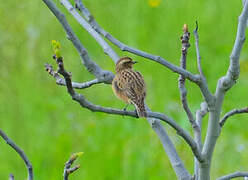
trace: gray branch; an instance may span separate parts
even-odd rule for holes
[[[96,38],[95,39],[103,49],[105,53],[113,59],[115,63],[120,59],[119,57],[114,51],[105,41],[88,23],[85,19],[80,16],[80,15],[70,3],[68,0],[60,0],[61,4],[68,10],[79,23],[80,25],[84,27],[84,29],[88,31],[88,33],[90,33],[92,37]]]
[[[234,85],[239,75],[239,58],[245,37],[245,29],[248,16],[248,6],[246,1],[241,15],[239,21],[236,39],[230,58],[230,65],[226,75],[219,79],[214,97],[209,90],[201,68],[199,48],[197,29],[195,33],[196,40],[197,62],[200,75],[195,75],[190,72],[167,61],[159,56],[153,55],[128,46],[116,39],[98,25],[94,18],[87,9],[83,5],[81,1],[75,0],[76,6],[83,14],[85,18],[81,17],[70,3],[68,0],[60,0],[63,4],[75,18],[97,41],[103,48],[106,53],[116,62],[116,59],[108,48],[108,44],[102,39],[100,35],[104,36],[107,39],[122,50],[127,51],[154,61],[163,65],[172,71],[181,75],[185,78],[196,83],[200,88],[208,108],[198,110],[196,114],[196,124],[201,128],[201,122],[203,117],[208,111],[210,112],[208,124],[207,133],[201,155],[200,149],[201,151],[200,137],[194,141],[175,121],[163,114],[151,112],[148,113],[148,120],[159,137],[173,165],[178,177],[182,177],[177,173],[180,169],[187,173],[183,177],[188,178],[188,173],[181,160],[178,156],[174,147],[165,130],[160,123],[155,124],[152,118],[159,119],[166,122],[178,132],[178,133],[190,146],[199,163],[199,178],[202,180],[209,180],[211,160],[215,145],[220,132],[220,126],[219,122],[220,118],[220,114],[225,93]],[[58,59],[58,65],[62,71],[57,71],[64,76],[66,86],[69,93],[73,99],[79,103],[83,107],[87,108],[92,111],[96,111],[115,114],[137,117],[136,112],[125,111],[109,108],[104,108],[87,101],[84,96],[75,92],[70,78],[70,74],[65,71],[61,65],[63,65],[62,59]],[[77,37],[74,40],[75,36],[63,15],[56,7],[53,3],[48,0],[42,0],[45,2],[61,23],[66,31],[69,38],[74,44],[76,47],[75,40],[81,45]],[[93,65],[93,70],[88,70],[95,75],[97,79],[103,78],[105,83],[110,83],[114,75],[107,71],[97,70],[97,72]],[[88,60],[97,66],[94,62],[89,59],[87,51],[82,46],[78,46],[78,50],[82,58],[84,65],[88,68],[89,66],[85,62]],[[106,81],[102,72],[105,72],[110,78]],[[177,166],[177,161],[178,159],[179,166]],[[86,57],[82,56],[86,54]]]
[[[174,72],[180,74],[184,76],[191,81],[195,82],[199,82],[201,80],[199,76],[195,75],[190,72],[179,67],[175,65],[174,65],[163,58],[159,56],[150,54],[146,52],[130,47],[121,42],[115,38],[110,34],[100,27],[95,20],[93,16],[87,8],[78,0],[76,1],[75,1],[80,10],[81,11],[88,21],[90,26],[97,32],[103,36],[107,39],[112,43],[118,47],[123,51],[126,51],[151,60],[161,64],[163,65]],[[69,4],[68,0],[62,0],[63,3],[67,1],[67,4],[65,4],[67,9],[71,7],[73,7]],[[72,14],[78,22],[80,24],[82,24],[81,20],[85,20],[81,17],[81,18],[76,17]],[[82,26],[88,31],[91,29],[87,26]]]
[[[202,148],[201,135],[201,123],[198,123],[198,125],[188,105],[187,98],[187,90],[185,86],[185,79],[181,74],[179,77],[179,86],[182,104],[184,109],[193,128],[194,132],[194,138],[196,143],[199,150],[200,152]],[[184,69],[186,69],[186,65],[187,53],[188,49],[190,46],[189,42],[190,36],[190,34],[186,25],[185,24],[183,30],[184,32],[181,38],[182,45],[181,54],[181,61],[180,59],[181,67]],[[198,158],[194,158],[194,171],[195,179],[198,179],[199,175],[198,171],[199,167],[199,163],[197,159]],[[200,71],[201,78],[202,77],[204,81],[205,79]],[[198,69],[200,66],[200,62],[198,59]],[[196,29],[194,32],[198,33],[197,32],[198,25]],[[197,117],[198,122],[199,122],[199,117]]]
[[[157,126],[152,126],[153,130],[156,132],[160,139],[170,160],[172,163],[174,169],[179,179],[189,179],[190,175],[186,169],[185,168],[182,161],[178,155],[171,141],[162,125],[159,123],[157,123]],[[64,16],[58,9],[54,3],[49,0],[43,0],[49,8],[54,14],[62,25],[66,32],[70,34],[71,31],[68,32],[68,28],[69,30],[71,29]],[[112,112],[115,114],[120,114],[120,110],[114,111],[114,112],[110,109],[107,108],[106,111],[107,113],[108,111]],[[112,81],[113,77],[113,74],[108,72],[107,71],[107,76],[108,74],[112,75],[112,76],[109,76],[111,81],[104,81],[107,82],[107,83]],[[73,42],[74,46],[76,45],[74,41],[77,40],[78,40],[78,38],[74,39],[70,37],[68,38]],[[99,73],[95,75],[101,75],[100,78],[106,79],[103,73]],[[169,144],[171,145],[166,148],[165,149],[165,144]],[[150,119],[152,118],[148,118],[149,123],[152,125]],[[58,18],[61,14],[63,15],[62,18]],[[85,52],[86,53],[87,53],[86,49]],[[85,63],[83,63],[86,67]],[[135,112],[134,115],[135,116],[136,116]],[[88,58],[88,53],[87,56]]]
[[[196,123],[198,127],[198,132],[194,134],[196,143],[197,143],[198,147],[198,148],[201,152],[202,148],[202,134],[201,136],[202,128],[202,121],[203,117],[207,114],[208,110],[208,107],[206,102],[202,102],[200,106],[200,110],[199,108],[196,112]],[[199,176],[199,163],[197,159],[195,158],[194,157],[195,161],[194,168],[195,176],[195,180],[198,180]]]
[[[18,154],[21,157],[25,164],[28,172],[28,180],[33,180],[33,170],[32,165],[25,154],[24,151],[15,144],[1,129],[0,132],[0,136],[4,139],[6,143],[12,147]],[[9,179],[14,179],[14,178],[13,174],[12,176],[10,175]]]
[[[230,63],[229,68],[226,75],[219,79],[217,86],[214,100],[212,104],[209,104],[209,110],[210,114],[209,117],[207,133],[202,151],[203,156],[208,160],[201,164],[200,171],[200,180],[210,180],[210,168],[212,156],[215,146],[215,145],[220,133],[220,127],[219,123],[221,110],[225,94],[235,83],[239,76],[240,70],[240,66],[239,59],[245,38],[246,23],[248,18],[248,3],[246,2],[240,16],[238,25],[236,38],[230,58]]]
[[[145,58],[156,62],[166,67],[172,71],[181,75],[193,82],[195,82],[200,88],[205,100],[207,104],[211,104],[213,100],[213,97],[211,93],[208,88],[206,81],[201,76],[192,74],[192,73],[188,71],[169,62],[163,58],[159,56],[150,54],[146,52],[133,48],[121,42],[117,39],[113,37],[110,33],[107,32],[102,28],[99,25],[95,20],[94,17],[87,8],[83,5],[82,1],[78,0],[75,0],[76,4],[76,6],[82,13],[89,23],[96,31],[107,39],[112,43],[118,47],[123,51],[127,51],[129,52]]]
[[[195,41],[196,52],[197,58],[197,62],[198,70],[201,76],[201,77],[205,79],[205,78],[201,65],[201,59],[199,47],[199,42],[198,27],[198,23],[196,20],[196,27],[194,31]]]
[[[64,15],[56,6],[52,1],[48,0],[42,0],[56,17],[59,21],[64,29],[67,35],[68,39],[70,39],[73,44],[78,52],[82,60],[83,65],[87,68],[86,69],[98,79],[106,83],[111,83],[114,76],[113,73],[108,71],[102,70],[100,66],[98,65],[93,61],[91,59],[89,56],[87,51],[73,31],[69,24],[68,23]]]
[[[220,177],[221,178],[217,178],[217,180],[229,180],[233,178],[242,177],[248,177],[248,172],[234,172],[234,173]]]
[[[247,113],[248,113],[248,107],[244,107],[246,108],[238,109],[234,109],[225,114],[223,118],[221,119],[219,124],[220,124],[221,127],[223,127],[227,119],[232,116],[236,114]]]
[[[60,58],[56,60],[59,67],[59,68],[58,72],[62,75],[63,75],[66,81],[67,89],[73,100],[77,101],[81,106],[90,110],[94,112],[105,112],[103,113],[122,115],[134,117],[138,118],[137,113],[135,112],[119,110],[111,108],[103,107],[96,105],[95,105],[90,102],[82,95],[77,93],[73,90],[69,73],[65,71],[62,60],[62,58]],[[152,126],[152,127],[158,135],[165,148],[166,145],[165,151],[168,153],[169,158],[172,163],[172,164],[175,169],[176,175],[181,179],[188,179],[190,176],[188,172],[185,168],[181,160],[177,154],[176,151],[165,130],[160,123],[155,120],[151,122]],[[193,147],[192,149],[197,153],[199,153],[193,140],[187,132],[185,131],[171,119],[164,115],[159,113],[148,112],[148,117],[154,117],[154,118],[162,120],[166,122],[176,129],[179,135],[180,135]],[[200,154],[196,154],[197,157],[200,157]],[[172,145],[173,146],[166,146],[168,144]],[[150,118],[148,118],[148,121],[151,121]],[[156,124],[156,126],[153,125]]]
[[[183,107],[194,130],[197,130],[198,128],[197,123],[196,125],[195,119],[188,105],[187,96],[187,90],[185,86],[185,80],[186,80],[184,76],[180,75],[178,81],[178,85],[180,92],[181,100]],[[182,46],[181,53],[182,53],[180,62],[181,66],[181,68],[186,69],[186,63],[187,53],[188,49],[190,46],[189,42],[190,34],[188,31],[187,25],[185,23],[183,30],[184,32],[181,38]]]
[[[202,102],[200,106],[200,110],[199,108],[196,112],[196,123],[199,128],[200,133],[198,135],[195,139],[197,144],[199,145],[199,148],[201,151],[202,147],[201,133],[202,129],[202,120],[204,116],[208,113],[208,107],[206,103],[207,102]]]
[[[159,120],[154,118],[148,118],[148,121],[152,128],[157,134],[160,140],[161,141],[166,153],[168,156],[171,164],[173,168],[174,169],[178,179],[184,180],[188,180],[191,179],[191,175],[189,173],[186,169],[176,150],[174,145],[170,139],[165,129],[161,124]]]
[[[230,63],[229,68],[226,75],[222,80],[221,85],[221,87],[220,87],[222,91],[226,91],[230,89],[236,82],[237,78],[238,79],[240,72],[240,63],[239,61],[242,48],[245,40],[245,36],[246,24],[248,17],[248,3],[246,2],[244,6],[243,10],[240,16],[239,15],[239,20],[235,42],[230,56]]]
[[[81,106],[90,110],[94,112],[106,112],[104,113],[123,115],[134,117],[138,117],[136,112],[128,111],[124,111],[111,108],[106,108],[100,107],[102,106],[95,105],[88,101],[83,95],[76,92],[74,90],[72,86],[71,79],[71,74],[66,71],[63,64],[63,59],[64,58],[60,57],[55,59],[58,66],[58,73],[60,73],[64,78],[65,79],[68,93],[71,95],[72,99],[78,102]],[[197,161],[203,162],[204,160],[201,155],[200,151],[198,150],[197,145],[195,142],[188,133],[187,131],[186,131],[177,124],[174,120],[167,116],[161,113],[153,112],[148,112],[148,117],[159,119],[162,121],[166,122],[168,124],[177,131],[177,132],[187,143],[191,147],[192,151],[197,159],[199,160]]]
[[[194,131],[194,137],[199,151],[201,151],[201,133],[200,128],[197,124],[193,115],[188,105],[187,96],[187,90],[185,86],[185,80],[186,80],[184,76],[180,75],[179,78],[179,82],[178,84],[180,92],[181,100],[183,107],[187,115],[192,127]],[[190,37],[190,32],[189,34],[188,29],[186,23],[183,28],[183,34],[181,37],[182,46],[181,53],[181,61],[180,59],[181,68],[186,69],[187,52],[189,47],[190,47],[189,41]],[[195,177],[197,180],[198,176],[198,171],[199,163],[197,158],[193,158],[195,159]]]
[[[56,84],[63,86],[66,86],[66,83],[64,79],[60,77],[58,73],[54,71],[51,65],[47,64],[45,64],[46,71],[53,77],[56,79]],[[98,79],[95,79],[87,82],[81,83],[76,82],[72,82],[72,87],[76,89],[84,89],[92,86],[93,85],[98,84],[104,82]]]

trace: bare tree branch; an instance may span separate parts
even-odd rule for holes
[[[227,119],[232,116],[236,114],[247,113],[248,113],[248,107],[244,107],[246,108],[238,109],[234,109],[225,114],[223,118],[221,119],[219,124],[220,124],[221,127],[223,127]]]
[[[235,84],[237,79],[238,79],[240,72],[240,61],[239,63],[240,55],[245,39],[245,36],[246,24],[248,17],[248,4],[246,1],[242,12],[240,16],[239,15],[239,20],[236,38],[235,41],[230,57],[230,63],[229,68],[226,75],[222,81],[223,81],[221,84],[221,88],[223,91],[227,91],[229,89]]]
[[[234,173],[220,177],[221,178],[217,178],[217,180],[229,180],[233,178],[242,177],[248,177],[248,172],[234,172]]]
[[[95,79],[87,82],[81,83],[76,82],[72,82],[72,87],[76,89],[84,89],[92,86],[93,85],[98,84],[104,82],[98,79]],[[66,83],[64,79],[60,77],[58,73],[54,71],[51,65],[47,64],[45,64],[46,71],[48,71],[48,73],[56,79],[56,84],[64,86],[66,86]]]
[[[202,149],[202,121],[203,117],[207,114],[208,110],[208,107],[206,102],[202,102],[200,106],[200,110],[199,108],[196,112],[196,123],[198,127],[198,131],[195,131],[198,133],[194,133],[195,140],[197,144],[199,150],[201,151]],[[195,176],[195,180],[198,180],[199,176],[199,163],[197,159],[195,158],[194,157],[195,161],[194,168]]]
[[[194,31],[192,32],[194,32],[195,40],[196,53],[197,57],[197,62],[198,70],[202,78],[203,76],[204,80],[205,78],[201,65],[201,59],[199,47],[199,42],[198,27],[198,23],[196,20],[196,27]]]
[[[220,113],[225,93],[234,85],[239,75],[239,58],[245,37],[245,29],[248,16],[248,6],[246,1],[239,21],[238,30],[234,46],[230,58],[230,65],[226,75],[219,79],[214,97],[210,91],[209,92],[208,86],[201,67],[201,61],[199,49],[199,39],[197,29],[194,32],[196,40],[197,63],[200,75],[195,75],[190,72],[167,61],[159,56],[153,55],[128,46],[116,39],[98,25],[94,18],[86,8],[85,8],[80,0],[75,0],[76,6],[84,15],[85,19],[81,16],[77,12],[73,7],[68,0],[61,0],[62,3],[75,18],[96,40],[100,44],[104,50],[115,62],[119,59],[115,53],[106,42],[102,39],[101,35],[108,39],[108,40],[121,49],[157,62],[163,65],[172,71],[177,73],[197,84],[201,90],[205,101],[206,108],[202,108],[196,112],[196,125],[199,126],[200,131],[200,135],[195,136],[195,142],[188,133],[184,130],[172,119],[163,114],[151,112],[148,113],[148,120],[154,130],[158,135],[163,145],[165,150],[169,157],[175,171],[178,177],[183,177],[176,172],[181,168],[186,174],[187,179],[189,174],[185,168],[164,128],[163,128],[158,120],[151,120],[154,118],[164,121],[174,128],[178,133],[190,146],[197,160],[199,167],[199,178],[202,180],[210,180],[210,170],[211,160],[215,145],[220,132]],[[134,117],[138,117],[135,112],[118,110],[110,108],[106,108],[93,104],[86,99],[83,95],[79,94],[74,91],[70,73],[66,72],[63,66],[62,58],[58,58],[57,61],[59,68],[58,73],[62,74],[69,93],[73,99],[79,103],[83,107],[87,108],[92,111],[96,111],[114,114],[121,114]],[[85,62],[93,62],[92,68],[89,72],[93,73],[99,81],[106,83],[110,83],[114,75],[107,71],[100,70],[96,70],[94,66],[100,67],[89,59],[87,51],[82,46],[78,46],[78,50],[81,56],[84,64],[88,69],[89,65],[85,65]],[[53,3],[48,0],[43,0],[58,19],[66,31],[70,40],[74,43],[74,46],[78,45],[75,41],[75,36],[67,22],[63,15],[56,7]],[[201,144],[201,123],[203,116],[207,113],[208,109],[210,113],[207,132],[203,148]],[[179,162],[179,168],[175,163]],[[80,49],[84,53],[80,53]],[[106,74],[109,78],[105,78]],[[87,19],[88,23],[84,20]],[[202,148],[202,154],[200,151]]]
[[[81,12],[84,17],[95,31],[102,35],[104,37],[106,37],[109,33],[107,32],[98,25],[100,24],[98,24],[93,16],[94,15],[91,15],[90,11],[83,5],[82,0],[74,0],[75,2],[75,7]]]
[[[202,146],[201,139],[201,130],[199,126],[196,122],[194,117],[188,105],[187,96],[187,90],[185,86],[185,80],[186,80],[181,74],[179,77],[179,82],[178,84],[180,92],[181,100],[183,107],[187,115],[192,127],[194,131],[194,138],[197,145],[199,151],[201,151]],[[182,53],[180,63],[182,68],[185,69],[186,69],[186,65],[187,53],[188,49],[190,46],[189,42],[190,36],[190,32],[189,34],[188,30],[186,23],[183,28],[184,33],[183,34],[181,37],[182,46],[181,53]],[[195,165],[195,177],[197,180],[198,176],[198,171],[199,163],[197,158],[195,156],[194,160],[195,162],[194,166]]]
[[[165,150],[171,162],[178,178],[179,179],[189,179],[190,175],[189,173],[184,166],[182,161],[178,155],[171,141],[166,132],[165,128],[159,123],[158,122],[156,126],[152,126],[153,130],[155,131],[164,147]],[[53,12],[59,21],[63,26],[63,27],[67,33],[67,34],[71,35],[70,27],[63,15],[59,10],[54,3],[49,0],[43,0],[49,8]],[[100,76],[96,78],[99,79],[99,78],[104,80],[104,83],[108,83],[112,81],[113,77],[114,76],[108,76],[113,74],[106,71],[106,73],[94,73],[97,75],[101,74],[100,75]],[[77,40],[79,39],[75,38],[73,33],[74,36],[70,37],[69,35],[69,39],[73,42],[74,46],[78,44]],[[148,122],[152,125],[151,122],[156,122],[159,121],[151,118],[147,118]],[[111,111],[112,113],[112,109],[104,109],[107,111]],[[118,110],[113,113],[119,114]],[[170,144],[170,146],[165,147],[166,144]],[[62,14],[62,18],[58,18]],[[86,64],[86,66],[88,70],[88,66]],[[86,53],[87,57],[88,59],[88,53],[87,55]],[[86,49],[85,52],[87,53]],[[136,116],[135,112],[134,115]]]
[[[188,180],[191,179],[191,175],[189,173],[186,169],[175,148],[175,147],[167,133],[165,129],[161,124],[159,120],[154,118],[148,118],[148,122],[151,124],[152,128],[157,134],[164,148],[172,166],[176,174],[178,179]],[[148,111],[149,113],[150,111],[147,107]]]
[[[66,163],[64,169],[64,174],[63,172],[64,180],[68,180],[70,174],[71,174],[76,171],[76,170],[80,168],[80,165],[76,165],[75,167],[71,167],[74,162],[79,156],[75,153],[75,155],[74,153]]]
[[[102,28],[101,28],[95,20],[93,16],[90,12],[83,4],[80,0],[76,0],[76,7],[81,11],[88,21],[92,27],[93,28],[100,34],[106,38],[111,42],[118,47],[123,51],[127,51],[134,54],[138,55],[156,62],[161,64],[169,69],[174,72],[183,75],[183,76],[191,81],[196,83],[200,88],[205,100],[209,106],[210,105],[212,104],[214,99],[213,96],[209,90],[206,81],[201,76],[195,75],[188,71],[184,69],[174,65],[163,58],[159,56],[150,54],[146,52],[133,48],[121,42],[115,38],[109,33],[107,32]],[[64,0],[67,1],[69,0]]]
[[[58,57],[60,58],[56,58],[56,62],[58,65],[58,73],[60,73],[64,78],[65,79],[68,93],[72,96],[72,99],[76,101],[83,107],[87,108],[92,111],[95,112],[103,112],[113,114],[125,115],[127,116],[138,117],[136,112],[124,111],[114,109],[110,108],[104,108],[100,106],[96,105],[93,104],[86,99],[83,95],[76,92],[74,90],[72,86],[71,79],[71,74],[67,72],[64,68],[63,61],[63,57]],[[175,129],[180,136],[188,143],[197,159],[201,162],[204,161],[199,151],[195,142],[188,133],[187,131],[186,131],[177,124],[174,120],[167,116],[163,114],[154,112],[148,112],[147,116],[152,118],[156,118],[161,120],[165,122]]]
[[[201,138],[201,130],[199,126],[196,122],[194,117],[188,105],[187,98],[187,90],[185,87],[185,79],[181,74],[179,77],[179,86],[182,104],[184,109],[193,128],[194,132],[194,138],[196,143],[199,150],[200,152],[202,147]],[[189,41],[190,37],[190,34],[186,25],[185,24],[183,30],[184,32],[181,38],[182,44],[182,53],[180,62],[183,69],[186,69],[186,61],[188,48],[190,47]],[[195,159],[195,177],[197,180],[198,176],[198,171],[199,163],[196,157]]]
[[[96,31],[89,25],[85,19],[80,16],[80,15],[70,3],[69,1],[65,0],[60,0],[61,4],[65,6],[67,9],[79,23],[80,25],[84,27],[84,29],[88,31],[91,35],[91,36],[95,38],[95,39],[100,45],[103,48],[104,52],[105,53],[113,59],[115,63],[120,59],[119,57],[114,51]]]
[[[202,130],[202,120],[204,116],[208,113],[208,107],[206,103],[207,102],[202,102],[200,106],[200,110],[199,108],[196,112],[196,124],[198,125],[200,133],[199,132],[198,136],[194,136],[197,138],[195,138],[196,142],[199,146],[200,151],[202,148],[201,132]]]
[[[82,25],[83,24],[85,20],[78,14],[76,14],[75,10],[68,0],[61,0],[62,4],[65,6],[78,22],[80,24],[84,27],[87,31],[89,31],[93,28],[99,33],[109,40],[111,42],[118,47],[123,51],[127,51],[142,57],[152,60],[161,64],[165,66],[174,72],[183,75],[188,79],[191,81],[195,82],[199,82],[201,79],[196,75],[192,74],[192,73],[172,64],[161,57],[156,55],[152,55],[143,51],[133,48],[130,47],[124,44],[116,39],[98,25],[94,19],[94,18],[87,9],[83,5],[82,7],[82,2],[77,1],[77,7],[79,6],[80,9],[86,18],[91,23],[86,26],[87,25]],[[92,27],[88,27],[88,25],[91,25]]]
[[[155,118],[152,123],[152,127],[158,135],[162,142],[166,152],[167,152],[170,160],[171,160],[172,164],[175,169],[177,176],[178,176],[183,179],[187,179],[181,177],[189,177],[189,174],[184,167],[182,162],[178,155],[177,155],[176,151],[165,130],[156,119],[159,119],[164,121],[168,123],[177,130],[177,133],[185,139],[187,143],[190,143],[192,150],[194,150],[196,154],[196,156],[200,158],[199,150],[198,152],[195,143],[188,133],[185,131],[171,119],[163,114],[159,113],[148,112],[148,117],[152,117]],[[81,106],[90,110],[94,112],[105,112],[103,113],[122,115],[134,117],[138,118],[137,113],[135,112],[130,111],[126,111],[95,105],[88,101],[83,95],[76,93],[73,89],[71,84],[71,80],[66,77],[70,77],[70,73],[66,72],[63,66],[63,63],[61,63],[62,57],[58,62],[59,68],[58,72],[62,74],[67,82],[66,81],[68,91],[71,96],[72,96],[73,100],[77,101]],[[172,146],[167,146],[165,145],[169,144]],[[147,119],[150,121],[150,118]],[[176,170],[179,169],[181,170]]]
[[[0,131],[0,135],[5,141],[8,145],[9,145],[15,150],[25,163],[28,173],[28,180],[33,180],[33,172],[32,165],[25,154],[24,151],[15,144],[1,129]],[[12,175],[13,176],[9,175],[11,176],[9,177],[13,179],[15,177]]]
[[[114,76],[112,72],[106,71],[101,69],[99,65],[97,65],[94,61],[93,62],[89,56],[87,51],[73,31],[69,24],[68,23],[63,13],[61,13],[61,12],[52,1],[48,0],[43,0],[43,1],[56,17],[59,21],[63,27],[68,37],[71,41],[77,50],[82,60],[83,65],[87,68],[86,69],[98,79],[106,83],[111,83]]]
[[[197,123],[196,125],[195,119],[188,105],[187,96],[187,90],[185,86],[185,80],[186,80],[184,76],[180,75],[178,80],[178,84],[180,92],[181,100],[183,107],[194,130],[197,128]],[[186,69],[186,63],[187,53],[188,49],[190,46],[189,42],[190,34],[188,31],[187,25],[185,24],[183,28],[184,33],[183,34],[181,37],[182,47],[181,52],[182,50],[181,61],[180,59],[181,68]]]
[[[210,114],[208,123],[208,127],[204,145],[202,151],[203,156],[209,160],[202,164],[201,163],[200,172],[200,177],[202,180],[206,180],[210,179],[210,168],[212,156],[215,146],[215,145],[220,133],[220,127],[219,123],[221,110],[225,94],[235,83],[239,76],[240,69],[240,65],[239,61],[240,53],[242,49],[245,38],[246,23],[248,18],[248,3],[246,2],[239,19],[236,38],[230,58],[230,63],[229,68],[226,75],[219,79],[217,86],[214,100],[212,105],[209,106],[209,110]]]

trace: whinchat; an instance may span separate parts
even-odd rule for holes
[[[137,71],[134,71],[132,68],[136,61],[133,61],[131,58],[127,57],[122,57],[116,64],[115,71],[116,69],[116,74],[112,82],[112,88],[116,96],[125,102],[129,104],[133,104],[135,107],[139,118],[140,117],[147,117],[147,113],[146,113],[144,101],[146,96],[146,88],[143,76]]]

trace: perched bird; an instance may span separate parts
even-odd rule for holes
[[[137,113],[139,117],[147,117],[147,115],[145,107],[144,102],[146,95],[146,88],[143,76],[138,72],[133,70],[132,68],[136,61],[133,61],[131,58],[127,57],[122,57],[116,64],[115,71],[116,69],[116,74],[112,82],[112,88],[116,96],[128,104],[132,104],[131,103],[135,106]]]

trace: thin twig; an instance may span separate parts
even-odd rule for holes
[[[188,105],[187,96],[187,90],[185,86],[185,80],[186,80],[184,76],[180,75],[178,80],[178,84],[180,92],[181,100],[183,107],[194,130],[197,128],[197,123],[196,125],[195,119]],[[180,63],[181,68],[186,69],[186,65],[187,53],[188,49],[190,46],[189,42],[190,34],[188,31],[187,25],[185,24],[183,28],[184,33],[183,34],[181,37],[182,46],[181,51],[182,53]]]
[[[75,167],[71,167],[74,162],[78,157],[78,156],[77,154],[73,154],[70,158],[66,163],[64,169],[63,177],[64,175],[64,180],[68,180],[70,174],[71,174],[76,171],[76,170],[80,168],[80,165],[76,165]]]
[[[198,70],[201,76],[201,77],[205,79],[205,77],[202,69],[201,60],[200,52],[199,47],[199,42],[198,27],[198,23],[196,20],[196,27],[194,31],[192,32],[194,32],[195,40],[196,53],[197,57],[197,64]]]
[[[187,115],[192,127],[194,131],[194,138],[196,143],[199,150],[201,150],[201,131],[199,125],[197,124],[195,119],[189,107],[187,99],[187,90],[185,86],[185,81],[186,79],[181,75],[180,74],[178,84],[180,92],[181,100],[183,107]],[[188,28],[186,24],[185,24],[183,28],[183,34],[181,37],[182,46],[181,51],[181,57],[180,64],[183,69],[186,69],[187,57],[188,48],[190,47],[189,38],[190,40],[190,33],[188,32]],[[195,158],[195,177],[197,180],[198,176],[198,171],[199,163],[197,158]]]
[[[81,106],[90,110],[94,112],[104,112],[110,114],[126,115],[127,116],[138,117],[136,112],[128,111],[124,111],[116,109],[98,106],[93,104],[86,99],[83,95],[76,92],[74,90],[72,86],[71,79],[71,74],[66,71],[63,64],[63,59],[63,57],[56,58],[56,62],[58,65],[58,73],[60,73],[64,78],[65,79],[68,93],[72,96],[72,99],[78,102]],[[161,120],[165,122],[175,129],[180,136],[189,144],[193,152],[196,157],[200,162],[204,161],[199,151],[195,142],[188,133],[187,131],[186,131],[177,124],[174,120],[167,116],[161,113],[152,112],[148,112],[148,117],[156,118]]]
[[[246,108],[238,109],[234,109],[225,114],[223,118],[221,119],[219,124],[220,124],[221,127],[223,127],[227,119],[232,116],[238,114],[244,113],[248,113],[248,107],[244,107]]]
[[[234,173],[227,175],[217,178],[217,180],[229,180],[233,178],[242,177],[248,177],[248,172],[234,172]]]
[[[104,82],[98,79],[93,79],[93,80],[82,83],[74,82],[72,82],[72,87],[76,89],[84,89],[92,86],[93,85],[98,84]],[[64,79],[60,77],[58,73],[54,71],[51,65],[47,64],[45,64],[46,71],[48,71],[48,73],[56,79],[56,84],[63,86],[66,86],[66,83]]]
[[[28,180],[33,180],[33,172],[32,165],[25,154],[23,150],[14,143],[14,141],[12,141],[1,129],[0,131],[0,135],[5,141],[8,145],[9,145],[15,150],[25,163],[28,173]]]

